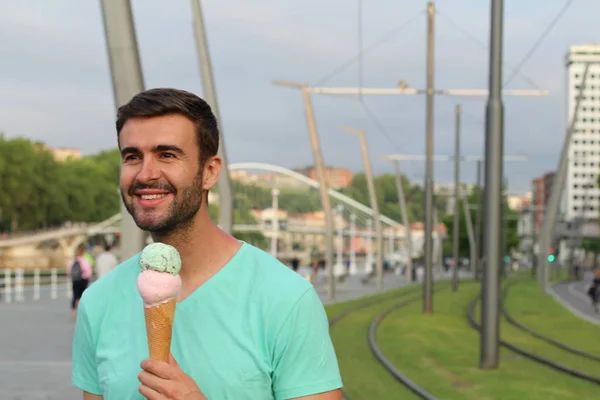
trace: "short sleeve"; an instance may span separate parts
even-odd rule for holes
[[[276,400],[300,397],[331,391],[343,387],[334,348],[330,337],[328,320],[323,306],[315,290],[311,286],[300,298],[287,316],[275,340],[273,366],[273,389]]]
[[[72,382],[76,387],[93,394],[102,395],[102,391],[100,387],[99,382],[96,365],[95,348],[90,321],[85,308],[85,301],[80,301],[78,308],[78,313],[74,331],[72,350]]]

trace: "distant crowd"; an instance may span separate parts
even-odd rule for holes
[[[119,264],[119,260],[113,252],[110,245],[104,245],[103,249],[95,257],[93,246],[84,244],[77,247],[73,260],[72,258],[67,265],[67,276],[69,276],[71,281],[73,295],[71,303],[71,308],[74,321],[76,317],[77,307],[82,295],[89,285],[92,279],[99,280]]]

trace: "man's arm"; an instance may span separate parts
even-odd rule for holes
[[[341,389],[337,389],[337,390],[330,391],[318,394],[301,397],[293,399],[294,400],[342,400],[343,398]],[[85,399],[83,400],[87,400],[89,399]]]
[[[291,310],[287,311],[274,342],[273,363],[273,389],[276,400],[293,399],[328,400],[341,400],[341,394],[342,382],[336,357],[329,333],[329,325],[324,308],[314,288],[310,286],[297,301]]]
[[[99,395],[92,394],[84,391],[83,394],[83,400],[103,400],[103,396]],[[320,400],[329,400],[329,398],[324,398],[322,399],[317,399]],[[332,400],[334,399],[333,397]]]

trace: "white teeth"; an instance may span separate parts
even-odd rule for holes
[[[155,194],[151,195],[142,195],[141,198],[147,200],[156,199],[161,198],[166,196],[168,194]]]

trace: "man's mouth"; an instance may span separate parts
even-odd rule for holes
[[[144,200],[150,200],[162,198],[168,195],[168,193],[163,193],[159,194],[144,194],[139,196]]]

